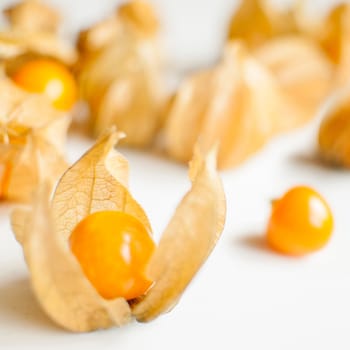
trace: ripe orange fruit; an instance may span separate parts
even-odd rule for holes
[[[102,297],[106,299],[113,299],[121,296],[127,300],[135,298],[145,293],[152,283],[145,275],[145,270],[150,259],[155,249],[155,245],[149,233],[140,221],[130,215],[123,212],[113,211],[102,211],[89,215],[77,225],[70,237],[71,250],[79,262],[86,276]]]
[[[60,110],[69,110],[75,102],[77,98],[77,88],[75,80],[73,76],[67,68],[62,64],[54,60],[45,58],[41,58],[26,62],[18,68],[12,76],[12,80],[20,87],[29,92],[46,94],[52,102],[55,107]]]
[[[311,188],[304,186],[299,186],[291,189],[280,198],[273,203],[272,212],[269,221],[267,231],[267,240],[269,245],[274,249],[282,253],[292,255],[301,255],[313,252],[319,250],[327,243],[331,236],[333,228],[333,217],[330,209],[328,205],[321,195]]]

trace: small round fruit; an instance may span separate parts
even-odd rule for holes
[[[46,94],[52,102],[53,106],[60,110],[69,110],[75,102],[77,98],[77,88],[75,80],[73,76],[67,68],[62,64],[54,60],[43,58],[42,58],[29,61],[20,66],[15,72],[12,77],[12,80],[20,87],[29,92]]]
[[[273,202],[272,211],[268,225],[267,232],[267,240],[269,245],[275,250],[284,254],[293,255],[304,255],[321,249],[329,240],[331,236],[333,228],[333,217],[330,209],[328,205],[321,195],[311,188],[304,186],[299,186],[291,189],[279,199]]]
[[[145,270],[152,255],[155,249],[155,244],[147,230],[141,222],[134,217],[123,212],[115,211],[104,211],[91,214],[82,220],[75,228],[70,237],[71,250],[79,262],[85,275],[101,296],[107,299],[113,299],[121,296],[127,300],[133,299],[140,296],[146,292],[152,283],[145,275]]]

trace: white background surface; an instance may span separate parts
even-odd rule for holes
[[[134,323],[122,328],[83,334],[70,334],[51,323],[39,308],[30,290],[27,271],[20,248],[10,231],[8,217],[11,207],[1,204],[0,212],[0,349],[151,349],[155,350],[206,349],[330,350],[348,350],[350,346],[350,172],[325,167],[314,158],[314,152],[318,119],[304,129],[275,138],[271,143],[239,168],[222,173],[228,204],[227,223],[222,237],[212,255],[184,294],[178,306],[171,312],[148,324]],[[333,210],[336,224],[333,238],[327,247],[318,253],[304,258],[289,258],[272,253],[264,245],[263,236],[269,213],[269,201],[297,183],[311,185],[325,196]],[[208,64],[218,58],[230,12],[235,6],[235,1],[209,1],[191,0],[185,1],[157,0],[164,25],[165,46],[172,65],[180,72]],[[131,191],[148,213],[157,238],[166,225],[178,202],[189,186],[185,167],[149,154],[123,150],[131,164]],[[66,12],[66,33],[74,33],[77,29],[94,21],[114,7],[116,1],[57,1],[53,1]],[[75,161],[92,142],[72,136],[69,142],[69,160]],[[2,6],[9,1],[0,1]]]

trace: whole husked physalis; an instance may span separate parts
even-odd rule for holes
[[[113,125],[115,125],[129,136],[121,142],[130,146],[139,147],[148,147],[153,143],[157,132],[161,125],[161,111],[165,95],[159,39],[158,40],[159,25],[155,10],[147,1],[135,0],[123,4],[108,18],[81,32],[78,40],[79,58],[76,69],[81,97],[88,104],[90,112],[90,128],[93,135],[98,136]]]
[[[67,131],[70,121],[69,116],[55,109],[45,95],[28,93],[17,86],[9,79],[0,77],[0,165],[0,198],[4,200],[27,201],[31,199],[34,190],[44,179],[52,187],[68,166],[65,159],[65,148]]]
[[[73,45],[59,35],[59,27],[61,23],[61,17],[58,11],[47,4],[39,0],[24,0],[6,8],[3,12],[9,24],[0,31],[0,59],[5,61],[10,66],[14,65],[16,66],[29,58],[38,57],[53,58],[68,66],[72,65],[77,60],[77,52]]]
[[[153,241],[151,226],[145,212],[128,191],[128,161],[113,148],[123,135],[113,129],[103,137],[62,176],[52,197],[45,185],[41,186],[31,208],[14,210],[12,217],[12,224],[17,240],[21,243],[30,274],[31,284],[38,301],[49,317],[58,324],[69,330],[79,332],[124,325],[134,319],[143,322],[149,321],[170,310],[179,300],[182,294],[215,245],[224,227],[225,215],[225,198],[221,181],[216,170],[216,155],[214,150],[203,156],[198,148],[190,164],[191,188],[183,198],[157,244]]]

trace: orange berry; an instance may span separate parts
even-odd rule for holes
[[[155,249],[155,244],[147,230],[141,222],[134,217],[123,212],[115,211],[102,211],[89,215],[76,226],[70,237],[71,250],[79,262],[86,276],[101,296],[107,299],[113,299],[121,296],[127,300],[135,298],[145,293],[152,283],[145,275],[145,270],[150,259]]]
[[[43,93],[47,95],[57,109],[62,110],[69,110],[75,102],[77,98],[77,87],[73,76],[67,68],[62,64],[54,60],[43,58],[27,61],[13,74],[12,79],[16,84],[25,90],[35,93]]]
[[[273,203],[272,211],[268,225],[267,234],[267,241],[272,248],[282,253],[292,255],[302,255],[316,251],[322,248],[329,241],[333,228],[333,217],[330,208],[324,199],[314,190],[308,187],[303,186],[299,186],[291,189],[280,198]]]

